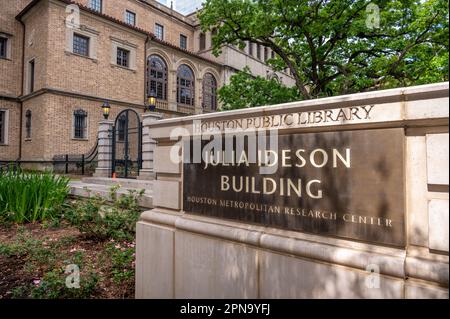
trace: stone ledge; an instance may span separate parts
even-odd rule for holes
[[[449,264],[447,263],[432,261],[427,260],[408,256],[405,261],[405,271],[407,276],[410,277],[438,283],[444,285],[448,287],[449,281]]]
[[[141,214],[141,222],[153,223],[181,230],[237,242],[296,256],[350,267],[366,271],[366,267],[370,264],[378,264],[381,274],[402,278],[406,277],[404,265],[406,254],[404,250],[352,242],[345,240],[332,240],[338,244],[333,245],[319,240],[320,236],[298,233],[298,238],[286,236],[294,235],[294,232],[288,232],[283,236],[277,234],[277,230],[270,228],[220,220],[183,214],[166,210],[155,209]],[[324,237],[324,241],[332,239]]]
[[[218,119],[222,120],[226,119],[239,118],[250,116],[268,115],[272,114],[319,109],[330,109],[340,107],[347,107],[361,103],[365,105],[372,104],[381,104],[421,100],[429,98],[448,98],[449,94],[449,82],[443,82],[434,84],[417,86],[406,88],[401,88],[377,91],[325,98],[267,106],[256,107],[230,111],[189,116],[181,118],[169,119],[160,120],[151,124],[152,128],[162,127],[166,128],[175,125],[180,126],[184,124],[191,124],[193,120],[211,120]]]

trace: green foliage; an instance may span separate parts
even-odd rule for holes
[[[33,286],[30,293],[31,297],[37,299],[66,299],[64,298],[75,299],[88,298],[92,296],[96,289],[96,286],[99,280],[98,275],[92,272],[90,272],[84,275],[80,275],[80,288],[68,288],[66,285],[66,281],[67,275],[63,268],[47,272],[40,281]]]
[[[113,241],[108,244],[106,251],[110,257],[112,265],[111,266],[114,281],[119,284],[133,284],[134,280],[135,272],[135,244],[126,242],[122,243]]]
[[[275,58],[268,61],[276,71],[288,67],[295,78],[297,88],[302,99],[306,99],[397,87],[444,81],[448,81],[449,70],[448,65],[449,37],[448,20],[448,1],[440,0],[382,0],[374,2],[370,0],[335,0],[331,1],[309,0],[206,0],[199,16],[203,31],[217,30],[213,39],[213,53],[219,54],[223,45],[230,44],[244,48],[247,41],[271,48],[276,54]],[[260,99],[241,93],[242,100],[237,107],[260,105]],[[230,95],[231,88],[236,88],[236,82],[221,94],[227,108],[234,104],[230,99],[238,97]],[[260,97],[273,93],[270,85],[261,85],[260,93],[253,94]],[[240,82],[252,88],[263,82],[256,77],[255,84],[239,75]],[[378,5],[379,15],[370,5]],[[274,103],[278,103],[278,99],[273,99]],[[269,98],[267,104],[272,102]]]
[[[222,103],[222,110],[226,110],[237,109],[256,106],[269,105],[289,102],[298,100],[300,97],[296,88],[289,88],[280,83],[277,79],[266,79],[259,76],[255,77],[251,74],[249,69],[245,68],[243,71],[236,74],[231,77],[230,84],[223,87],[219,90],[219,98]]]
[[[0,255],[10,258],[20,259],[24,261],[23,270],[27,274],[34,276],[41,271],[43,271],[42,279],[36,279],[32,282],[15,287],[12,291],[12,298],[23,298],[27,297],[51,299],[72,298],[87,298],[93,296],[99,279],[97,274],[90,271],[83,271],[85,256],[83,251],[75,251],[71,250],[70,254],[63,251],[68,248],[74,243],[75,237],[63,237],[58,241],[47,238],[39,239],[34,238],[31,232],[19,228],[17,237],[13,243],[0,243]],[[70,264],[74,264],[78,266],[80,270],[80,288],[69,288],[66,284],[66,279],[68,275],[65,271],[65,267]]]
[[[88,237],[102,240],[111,238],[119,240],[130,240],[134,239],[135,231],[135,225],[139,218],[141,212],[138,203],[138,199],[142,196],[143,192],[129,191],[129,194],[117,196],[117,187],[111,188],[110,196],[113,201],[111,205],[104,199],[99,196],[95,196],[83,201],[75,201],[65,212],[65,218],[82,233]]]
[[[68,184],[69,180],[64,177],[56,176],[50,173],[42,173],[8,172],[0,175],[0,221],[20,223],[29,222],[43,221],[49,218],[53,218],[57,216],[63,203],[69,193]]]
[[[0,255],[2,255],[9,258],[14,257],[19,258],[26,257],[28,265],[26,265],[27,268],[31,268],[35,265],[43,264],[50,265],[54,263],[56,257],[55,252],[50,250],[44,244],[46,239],[37,239],[32,237],[30,233],[21,228],[18,229],[18,234],[14,242],[8,244],[0,243]]]

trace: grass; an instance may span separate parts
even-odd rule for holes
[[[42,221],[53,218],[57,215],[69,192],[68,184],[70,179],[49,173],[17,172],[7,172],[0,175],[0,221],[19,223],[33,222]]]

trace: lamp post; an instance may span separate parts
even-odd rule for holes
[[[104,101],[103,106],[102,104],[103,115],[106,121],[108,118],[110,113],[110,109],[111,109],[110,105],[108,101]]]
[[[148,96],[147,105],[147,109],[152,112],[156,109],[157,96],[155,91],[152,90],[149,94]]]

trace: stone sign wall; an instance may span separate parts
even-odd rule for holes
[[[240,151],[236,151],[236,137],[233,138],[233,146],[228,154],[223,140],[222,149],[202,157],[201,163],[193,163],[194,159],[192,155],[188,164],[184,162],[183,199],[183,208],[185,212],[258,224],[286,229],[347,238],[398,246],[404,246],[404,174],[403,170],[404,152],[404,129],[384,129],[279,135],[276,150],[252,148],[251,144],[257,142],[246,139],[246,147]],[[269,174],[261,174],[262,168],[274,170]],[[264,154],[268,155],[266,163],[262,159]]]
[[[136,298],[448,298],[449,270],[449,130],[449,87],[446,83],[351,95],[157,121],[146,125],[146,132],[156,144],[151,157],[156,178],[153,184],[153,210],[143,213],[137,225],[136,260]]]

